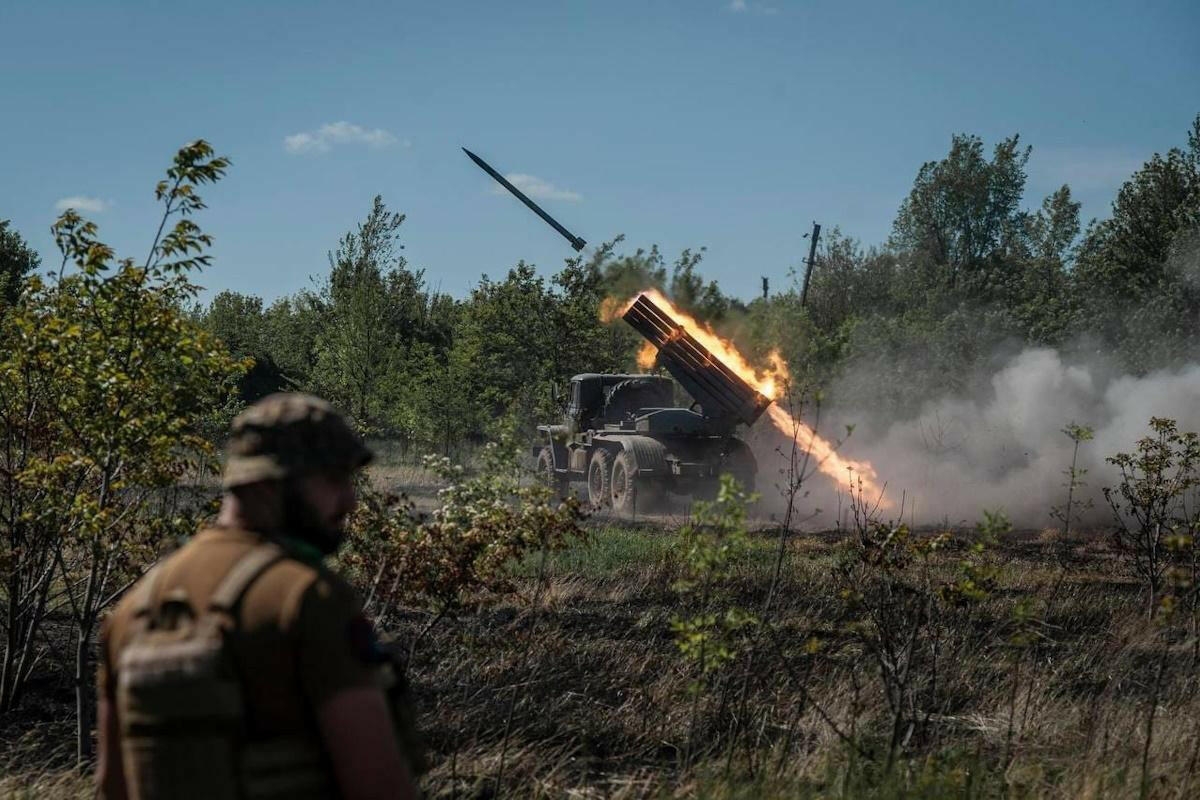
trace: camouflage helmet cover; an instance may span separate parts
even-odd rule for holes
[[[222,484],[227,488],[263,480],[280,479],[293,475],[321,472],[351,472],[369,463],[374,457],[361,438],[329,403],[317,397],[301,393],[276,393],[262,399],[247,408],[234,419],[227,447],[227,455]]]

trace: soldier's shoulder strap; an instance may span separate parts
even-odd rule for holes
[[[233,615],[242,597],[257,578],[271,566],[286,557],[286,552],[277,543],[266,542],[256,546],[236,562],[217,586],[210,598],[208,606],[210,611],[215,611]]]
[[[153,611],[158,593],[158,589],[164,570],[165,559],[157,562],[144,574],[134,589],[134,593],[131,599],[135,619],[147,619]]]

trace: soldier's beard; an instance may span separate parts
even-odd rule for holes
[[[324,555],[331,555],[338,550],[346,537],[341,525],[327,523],[309,501],[298,482],[285,479],[283,489],[283,532],[316,548]]]

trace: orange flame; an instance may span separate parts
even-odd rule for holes
[[[601,302],[599,310],[599,317],[602,322],[611,323],[620,318],[629,308],[639,295],[635,295],[631,298],[624,301],[616,297],[611,296],[606,298]]]
[[[800,453],[808,453],[811,460],[822,473],[836,481],[840,489],[856,492],[861,491],[862,497],[874,503],[877,497],[882,508],[890,508],[891,504],[883,499],[875,470],[869,462],[852,460],[839,455],[834,447],[815,433],[810,427],[800,420],[794,418],[783,408],[773,403],[767,410],[768,417],[774,427],[788,438],[794,438]]]
[[[732,343],[716,334],[709,325],[676,308],[660,291],[649,289],[624,301],[609,297],[602,303],[600,313],[602,321],[610,322],[616,320],[643,294],[661,308],[678,324],[726,366],[767,398],[774,400],[778,398],[781,385],[786,385],[791,378],[786,363],[776,350],[767,355],[768,368],[756,371]],[[794,439],[801,450],[809,452],[818,469],[845,490],[861,488],[865,497],[881,496],[875,471],[868,462],[852,460],[839,455],[834,446],[819,436],[805,422],[794,418],[783,408],[774,402],[768,409],[767,417],[773,426],[788,439]],[[637,364],[643,369],[653,368],[658,350],[647,340],[637,354]]]
[[[636,357],[636,362],[639,367],[644,370],[648,370],[654,367],[657,355],[657,349],[651,342],[647,341],[643,343]]]

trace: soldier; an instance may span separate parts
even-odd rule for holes
[[[279,797],[410,798],[418,795],[412,774],[382,682],[384,660],[352,589],[320,562],[338,547],[355,500],[352,475],[371,460],[371,452],[328,403],[312,396],[288,393],[269,396],[245,410],[233,423],[223,481],[225,494],[217,522],[153,568],[125,597],[103,625],[99,681],[99,788],[109,798]]]

